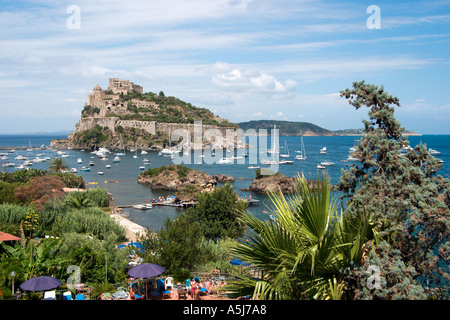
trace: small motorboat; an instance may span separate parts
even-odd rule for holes
[[[428,152],[432,155],[439,155],[442,153],[434,149],[430,148],[429,148]]]
[[[86,172],[87,172],[91,171],[91,168],[83,166],[80,170]]]
[[[105,173],[102,171],[98,171],[99,176],[100,175],[103,175]]]
[[[133,208],[141,210],[148,210],[153,208],[152,204],[146,204],[144,205],[134,205]]]

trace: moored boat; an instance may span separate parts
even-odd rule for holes
[[[152,204],[146,204],[144,205],[134,205],[133,208],[141,210],[148,210],[153,208]]]

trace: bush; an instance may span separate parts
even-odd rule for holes
[[[190,279],[191,278],[191,274],[189,270],[185,268],[181,268],[176,270],[173,272],[173,278],[175,283],[184,283],[186,279]]]

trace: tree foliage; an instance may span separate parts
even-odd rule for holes
[[[327,178],[323,178],[321,183],[316,187],[310,186],[305,178],[297,178],[299,187],[293,195],[287,197],[281,193],[271,194],[273,219],[262,220],[248,212],[241,217],[242,221],[248,228],[246,235],[233,249],[233,253],[242,260],[249,263],[263,274],[264,278],[258,281],[248,279],[236,284],[240,287],[253,288],[253,297],[261,299],[325,299],[340,298],[344,290],[344,277],[343,270],[353,264],[357,264],[361,261],[363,254],[363,244],[371,234],[370,217],[361,210],[356,210],[360,214],[353,216],[344,212],[338,212],[337,201],[331,198],[331,187]]]
[[[68,162],[64,160],[61,158],[56,158],[52,160],[51,159],[50,165],[47,171],[60,173],[68,170],[69,169]]]
[[[403,136],[404,130],[394,115],[394,106],[400,106],[399,100],[386,92],[383,88],[362,81],[353,83],[353,89],[341,90],[341,96],[345,97],[357,109],[365,106],[369,108],[369,120],[364,120],[365,129],[355,153],[359,159],[358,163],[347,170],[343,170],[337,187],[348,201],[363,205],[374,217],[380,239],[386,241],[387,245],[375,249],[378,255],[384,255],[381,250],[388,250],[395,255],[400,255],[394,260],[403,262],[407,268],[414,271],[405,273],[398,283],[390,283],[395,289],[403,292],[408,298],[409,289],[404,286],[406,282],[413,284],[429,282],[438,288],[448,287],[449,276],[448,271],[448,233],[450,222],[449,202],[445,200],[449,193],[449,181],[438,174],[441,165],[438,160],[428,153],[426,145],[420,145],[404,154],[402,148],[408,146],[409,142]],[[446,292],[438,289],[440,296]],[[382,271],[385,266],[379,266]]]
[[[155,233],[148,231],[146,235],[138,240],[144,245],[145,250],[142,256],[145,262],[149,262],[158,264],[164,267],[167,273],[171,273],[184,268],[189,270],[193,270],[197,266],[202,263],[207,255],[207,251],[202,246],[204,238],[200,226],[199,222],[193,222],[189,221],[184,213],[173,220],[166,218],[164,222],[164,227]]]
[[[209,240],[217,240],[223,238],[236,238],[242,236],[245,228],[238,219],[238,216],[245,210],[247,205],[245,202],[239,201],[238,196],[233,190],[231,185],[225,184],[224,186],[216,188],[213,193],[201,193],[197,195],[198,202],[194,208],[189,208],[186,214],[192,222],[197,221],[199,222],[205,238]]]
[[[32,203],[39,210],[43,210],[45,204],[54,198],[62,198],[64,195],[63,189],[64,185],[60,178],[54,175],[47,175],[45,176],[32,178],[27,185],[21,185],[15,189],[15,194],[16,198],[23,202]]]

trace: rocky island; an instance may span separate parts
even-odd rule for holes
[[[200,143],[200,148],[212,147],[216,148],[242,148],[242,140],[239,130],[233,130],[233,136],[227,136],[227,129],[238,129],[237,125],[214,114],[208,109],[196,107],[175,97],[166,96],[162,90],[158,94],[150,92],[144,93],[142,87],[127,80],[121,80],[117,78],[110,78],[108,87],[105,91],[97,84],[87,97],[87,101],[81,113],[81,117],[74,132],[68,135],[67,139],[52,140],[52,146],[58,148],[86,149],[93,150],[103,147],[113,151],[134,149],[147,150],[160,150],[166,147],[189,144],[193,147],[192,140],[194,136],[195,121],[201,121],[202,130],[219,130],[226,139],[222,141],[208,141],[203,139]],[[178,129],[183,129],[190,134],[191,141],[183,141],[182,137],[173,138],[174,132]]]
[[[234,182],[234,178],[224,175],[219,175],[211,176],[204,172],[197,169],[192,169],[182,165],[168,165],[157,168],[149,169],[139,175],[137,179],[138,183],[148,185],[153,190],[159,190],[176,191],[176,196],[179,201],[189,201],[196,200],[196,194],[203,192],[212,191],[217,184],[218,183]]]
[[[265,172],[268,174],[261,174],[261,169],[255,170],[255,171],[256,177],[248,188],[241,189],[241,191],[248,191],[259,194],[267,194],[271,192],[276,192],[280,191],[283,193],[294,193],[297,183],[294,177],[287,177],[279,172],[273,173]]]
[[[297,177],[288,177],[278,172],[272,172],[268,169],[259,169],[255,171],[256,177],[248,188],[241,189],[241,191],[248,191],[259,194],[267,194],[280,191],[285,194],[293,193],[297,190],[298,184]],[[319,183],[321,183],[316,180],[308,180],[308,184],[313,187]],[[333,189],[333,186],[330,187]]]

